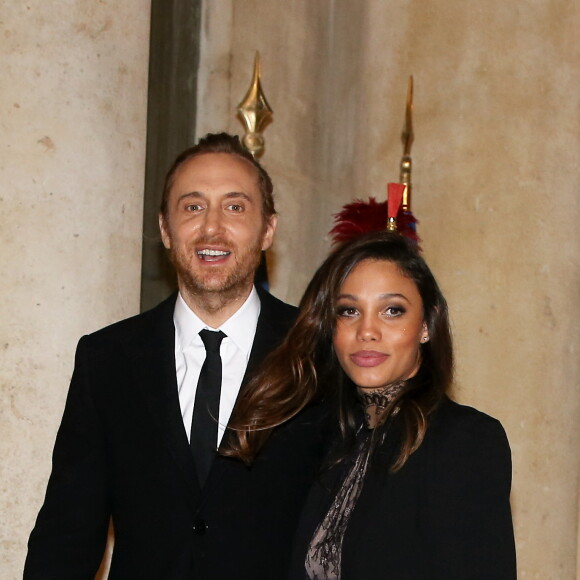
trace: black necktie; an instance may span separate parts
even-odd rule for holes
[[[206,352],[206,357],[201,369],[196,392],[191,430],[190,443],[197,470],[199,482],[203,486],[209,472],[217,446],[217,429],[219,417],[219,408],[222,374],[222,366],[220,354],[220,345],[222,340],[226,335],[220,331],[216,332],[205,329],[199,333],[205,346]]]

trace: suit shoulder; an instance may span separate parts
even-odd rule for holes
[[[144,312],[113,323],[86,336],[81,339],[82,342],[87,342],[93,345],[115,342],[123,342],[148,333],[157,326],[162,325],[173,325],[173,312],[175,304],[176,294],[174,294],[153,308]]]
[[[432,437],[436,436],[445,440],[451,441],[456,445],[469,445],[474,444],[479,445],[484,441],[489,444],[493,442],[508,446],[504,428],[498,420],[470,406],[462,405],[448,399],[445,399],[434,413],[431,419],[428,431]]]
[[[434,413],[434,420],[439,421],[446,421],[459,426],[496,426],[501,425],[497,419],[479,410],[469,406],[461,404],[446,398],[436,410]]]
[[[258,289],[258,293],[264,314],[278,319],[291,325],[295,320],[298,314],[298,308],[282,301],[268,292],[262,289]]]

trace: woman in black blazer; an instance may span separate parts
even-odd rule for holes
[[[268,359],[239,402],[234,415],[237,434],[227,453],[250,464],[274,429],[311,404],[322,401],[331,406],[331,421],[334,431],[326,464],[306,503],[296,537],[295,557],[290,575],[291,580],[512,580],[516,578],[514,541],[509,500],[511,480],[510,448],[500,422],[471,408],[456,404],[447,397],[453,375],[453,354],[446,302],[433,276],[413,244],[397,234],[384,232],[365,235],[336,249],[318,270],[303,296],[299,318],[284,342]]]

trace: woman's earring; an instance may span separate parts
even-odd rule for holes
[[[427,336],[423,336],[421,340],[422,343],[426,343],[429,339],[429,337]]]

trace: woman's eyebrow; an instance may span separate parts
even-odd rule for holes
[[[404,294],[398,293],[384,293],[386,294],[381,294],[377,297],[381,300],[385,300],[395,298],[400,298],[410,303],[408,299]],[[346,299],[356,301],[359,299],[357,296],[350,294],[340,294],[337,296],[337,300]]]

